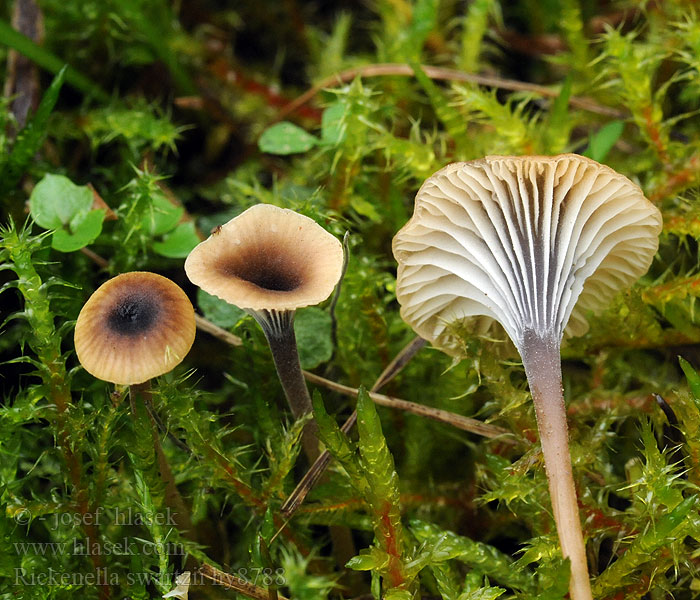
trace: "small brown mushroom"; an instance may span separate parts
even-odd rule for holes
[[[77,356],[85,370],[98,379],[122,385],[128,385],[131,415],[135,423],[149,421],[159,471],[166,490],[165,498],[180,530],[192,530],[189,513],[177,487],[166,456],[161,445],[157,424],[149,406],[150,380],[170,371],[184,359],[194,342],[196,331],[194,310],[188,298],[179,286],[163,276],[149,272],[129,272],[114,277],[99,287],[83,306],[76,323],[74,341]]]
[[[189,279],[203,290],[245,310],[257,320],[266,335],[280,380],[294,417],[299,418],[312,411],[311,400],[300,367],[293,325],[295,309],[316,304],[330,296],[341,275],[343,260],[342,243],[312,220],[291,210],[259,203],[215,230],[209,238],[198,245],[186,259],[185,270]],[[307,456],[317,455],[317,442],[305,433],[304,444]]]
[[[448,352],[456,355],[455,322],[468,327],[478,319],[480,328],[491,319],[500,323],[520,352],[533,397],[554,514],[563,555],[571,560],[571,599],[590,600],[591,595],[585,551],[571,467],[560,363],[560,345],[565,336],[583,334],[587,328],[585,311],[603,308],[613,295],[646,272],[657,249],[662,217],[634,183],[611,169],[586,158],[571,154],[551,157],[489,157],[471,162],[450,164],[426,180],[416,196],[414,216],[394,237],[393,250],[398,263],[397,294],[403,318],[422,336]]]
[[[95,291],[82,308],[76,323],[74,339],[77,356],[83,367],[96,378],[118,384],[129,385],[139,384],[170,371],[183,360],[193,344],[196,331],[193,306],[181,288],[165,277],[149,272],[132,272],[119,275],[107,281]]]

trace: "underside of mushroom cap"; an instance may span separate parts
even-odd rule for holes
[[[97,289],[84,305],[76,323],[74,338],[76,353],[83,367],[96,378],[118,384],[128,385],[139,384],[170,371],[183,360],[193,344],[196,332],[194,308],[180,287],[165,277],[149,272],[130,272],[113,277]]]
[[[426,180],[416,196],[414,216],[394,237],[393,248],[398,264],[397,296],[403,317],[419,334],[450,353],[457,352],[450,324],[461,323],[483,315],[500,322],[518,348],[526,330],[560,340],[565,336],[581,335],[587,330],[586,311],[603,309],[617,291],[626,287],[647,271],[656,251],[662,224],[660,212],[646,199],[638,186],[608,167],[580,156],[570,154],[551,157],[488,157],[475,161],[448,165]]]
[[[328,298],[340,278],[343,261],[343,252],[341,242],[311,219],[291,210],[259,203],[225,224],[191,252],[185,263],[185,270],[189,279],[203,290],[243,309],[254,311],[285,311],[316,304]]]

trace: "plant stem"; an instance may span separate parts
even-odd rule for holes
[[[288,403],[295,419],[301,418],[312,413],[312,403],[300,364],[293,324],[294,316],[294,311],[263,311],[252,313],[263,329],[271,351],[274,363]],[[306,425],[302,434],[302,445],[309,460],[313,463],[319,454],[318,443],[317,426],[315,422],[311,421]]]
[[[150,380],[143,383],[130,386],[129,396],[133,419],[148,420],[153,440],[154,454],[158,464],[158,469],[165,491],[165,503],[173,512],[172,516],[179,530],[186,538],[194,540],[195,531],[190,520],[189,511],[176,485],[175,479],[160,441],[160,436],[156,422],[148,407],[150,397],[152,393]]]
[[[559,339],[554,335],[542,336],[532,331],[526,331],[520,350],[534,403],[555,521],[563,556],[570,559],[571,567],[570,593],[572,600],[592,600],[585,550],[572,471],[568,440],[568,432],[562,383]]]

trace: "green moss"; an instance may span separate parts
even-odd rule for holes
[[[46,1],[43,43],[12,34],[6,12],[5,41],[47,72],[15,71],[0,60],[10,93],[32,101],[29,121],[18,123],[14,97],[0,102],[2,300],[0,446],[0,598],[159,598],[176,587],[175,575],[192,571],[191,599],[226,593],[205,587],[196,569],[206,562],[256,586],[290,598],[439,597],[450,600],[564,598],[569,574],[556,537],[530,396],[520,361],[499,327],[483,335],[455,326],[462,341],[460,361],[426,346],[379,392],[489,422],[513,434],[492,440],[436,421],[315,386],[322,439],[335,458],[323,478],[291,517],[281,509],[309,466],[300,448],[301,423],[292,422],[261,330],[249,316],[193,289],[185,277],[182,258],[199,239],[256,202],[272,203],[307,214],[339,238],[349,231],[349,263],[333,318],[327,303],[298,316],[303,360],[316,374],[343,385],[369,388],[415,335],[400,318],[390,240],[412,213],[412,199],[426,177],[446,163],[494,154],[583,153],[631,177],[664,213],[664,233],[649,273],[589,321],[589,333],[566,342],[563,365],[573,464],[596,599],[690,599],[697,597],[700,461],[698,269],[700,229],[700,18],[690,2],[663,2],[642,9],[633,1],[607,5],[566,0],[473,1],[381,0],[337,9],[331,2],[191,3]],[[71,329],[85,300],[110,274],[150,269],[181,284],[199,311],[236,336],[232,346],[202,330],[183,364],[153,383],[147,403],[130,403],[128,391],[94,379],[81,369],[74,354]],[[81,197],[73,211],[59,192],[42,196],[44,177],[73,182]],[[360,433],[341,433],[339,426],[357,405]],[[74,244],[53,244],[47,227],[62,237],[83,233]]]

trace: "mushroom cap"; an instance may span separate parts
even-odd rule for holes
[[[661,213],[644,196],[639,187],[607,166],[577,155],[567,154],[558,156],[490,157],[446,166],[427,179],[416,194],[414,215],[393,239],[393,252],[398,262],[397,295],[403,319],[421,335],[451,354],[458,353],[453,324],[469,325],[474,317],[490,318],[500,323],[520,350],[525,331],[561,340],[565,337],[581,335],[587,330],[586,311],[603,309],[618,291],[628,286],[647,271],[656,252],[662,224]]]
[[[311,219],[290,210],[267,204],[258,204],[248,209],[216,230],[210,237],[194,248],[185,261],[185,271],[190,280],[205,291],[241,308],[251,311],[283,311],[316,304],[328,298],[341,276],[343,261],[343,252],[341,242]]]
[[[184,359],[194,342],[196,327],[193,307],[183,290],[170,280],[160,275],[148,272],[129,272],[117,276],[102,284],[90,297],[81,310],[76,323],[74,338],[76,352],[81,365],[96,378],[118,384],[130,385],[142,383],[171,370]]]

